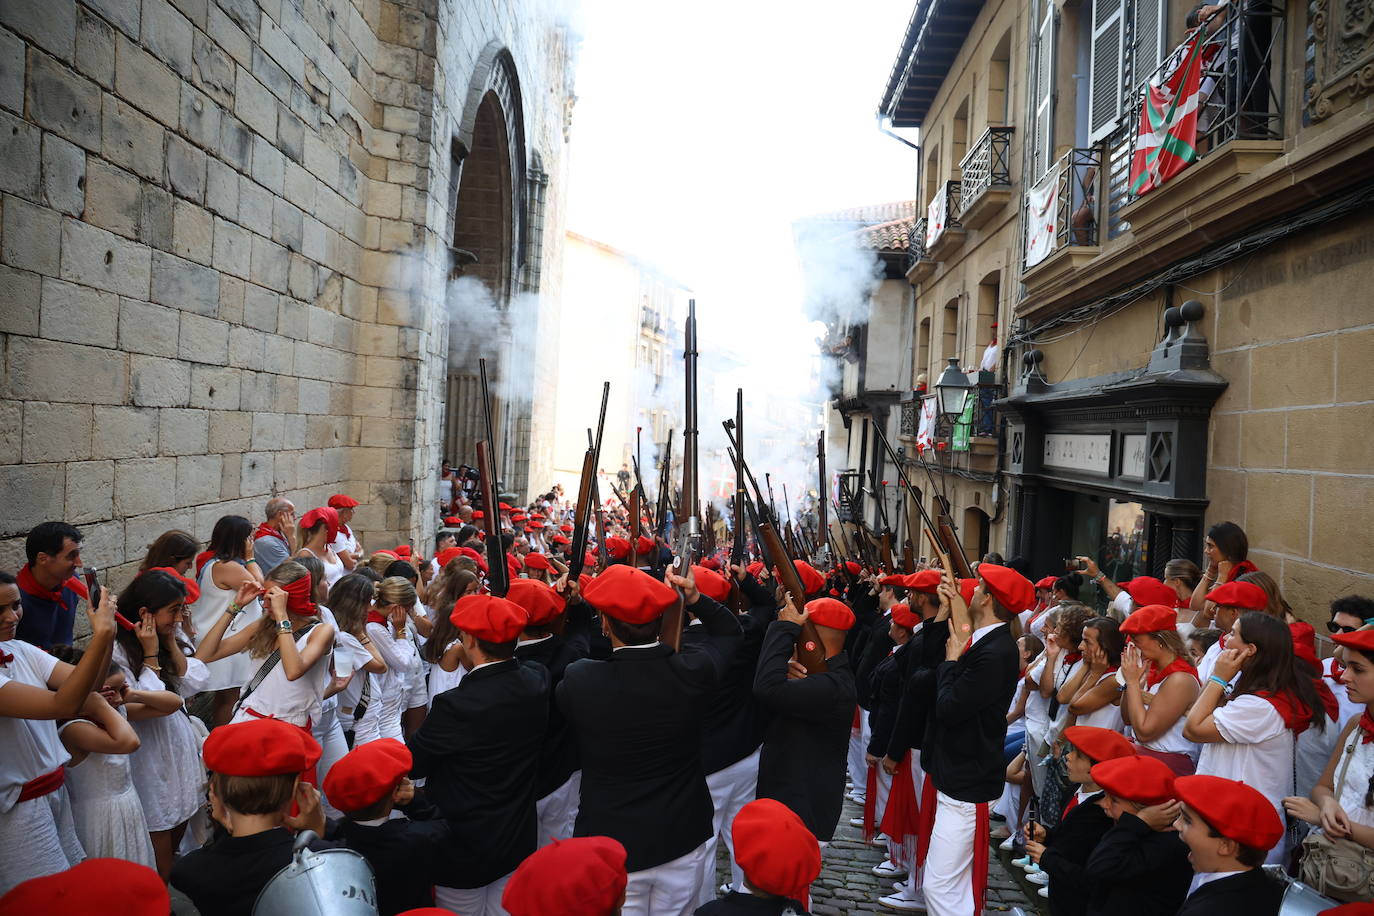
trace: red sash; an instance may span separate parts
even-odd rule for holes
[[[909,751],[903,757],[894,776],[879,830],[896,844],[905,844],[907,838],[919,836],[921,829],[920,808],[912,777],[912,755]]]
[[[17,801],[22,802],[42,797],[57,791],[65,783],[65,766],[60,766],[51,772],[35,778],[24,784]]]
[[[972,874],[974,905],[973,912],[982,914],[986,900],[989,863],[990,831],[989,816],[989,804],[979,802],[976,806],[975,831],[973,842],[973,861]]]
[[[1162,669],[1158,669],[1152,664],[1147,672],[1147,689],[1151,689],[1160,683],[1170,675],[1179,672],[1186,672],[1191,674],[1196,681],[1198,677],[1196,668],[1186,660],[1180,657],[1175,657],[1174,661]]]

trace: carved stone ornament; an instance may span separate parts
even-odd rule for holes
[[[1353,101],[1374,91],[1374,0],[1313,0],[1310,6],[1309,35],[1312,62],[1307,85],[1307,116],[1312,121],[1319,121],[1351,105]]]

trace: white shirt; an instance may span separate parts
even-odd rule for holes
[[[1223,649],[1220,637],[1207,651],[1197,665],[1198,679],[1201,684],[1205,685],[1212,673],[1218,658]]]
[[[974,630],[971,639],[970,648],[987,635],[999,627],[1006,626],[1006,624],[1000,621]]]
[[[629,646],[620,646],[612,648],[614,653],[625,649],[641,649],[655,647],[659,646],[661,643],[658,639],[653,642],[648,644]]]
[[[1120,707],[1110,702],[1094,711],[1077,716],[1075,724],[1080,726],[1097,727],[1120,732],[1124,723]],[[1106,672],[1097,681],[1098,685],[1110,680],[1115,681],[1116,672]]]
[[[1213,719],[1224,741],[1203,744],[1196,772],[1200,775],[1212,775],[1245,782],[1267,796],[1282,820],[1284,813],[1281,799],[1293,794],[1294,737],[1273,705],[1262,697],[1246,694],[1231,699],[1227,704],[1216,709]]]
[[[1240,871],[1234,871],[1230,872],[1195,873],[1188,892],[1188,896],[1190,896],[1203,886],[1215,881],[1233,876],[1242,872]]]
[[[31,720],[0,716],[0,803],[0,811],[7,812],[15,806],[24,784],[65,764],[70,760],[70,755],[62,743],[53,720]],[[57,659],[31,644],[16,639],[0,643],[0,650],[12,654],[13,660],[0,669],[0,691],[12,682],[48,690],[47,682],[57,663]]]

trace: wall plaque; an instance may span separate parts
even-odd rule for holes
[[[1111,434],[1090,435],[1086,434],[1045,434],[1043,466],[1050,468],[1056,468],[1110,476]]]

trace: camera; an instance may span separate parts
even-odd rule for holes
[[[1079,572],[1086,571],[1087,567],[1086,562],[1080,560],[1076,558],[1065,558],[1065,570],[1068,572]]]

